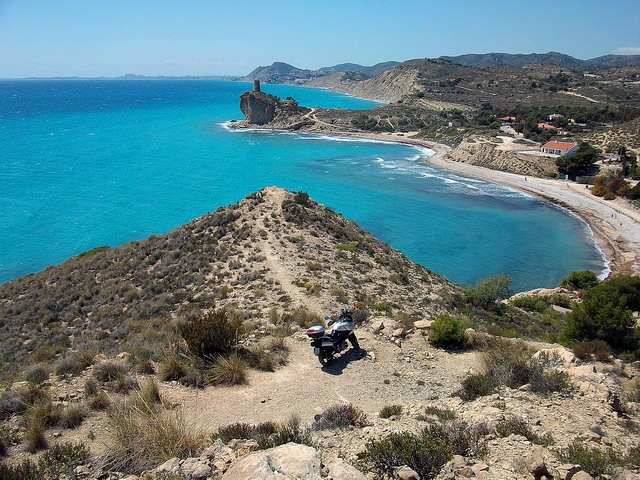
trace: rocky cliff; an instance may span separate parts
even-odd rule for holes
[[[543,177],[555,173],[557,169],[553,158],[538,155],[530,146],[522,149],[531,153],[520,153],[517,149],[505,148],[502,137],[493,138],[474,136],[465,139],[448,153],[447,158],[451,160],[503,171],[530,176]]]
[[[305,115],[311,111],[309,108],[299,106],[294,99],[282,100],[279,98],[254,89],[254,90],[243,93],[240,98],[240,106],[241,110],[245,116],[245,121],[237,126],[262,125],[267,125],[271,128],[285,128],[294,130],[300,128],[307,123],[313,123],[309,120],[305,120]]]
[[[358,80],[353,80],[354,77],[348,73],[342,72],[311,80],[305,84],[305,86],[326,88],[350,94],[356,96],[376,100],[387,103],[395,102],[413,91],[417,83],[418,75],[418,71],[413,69],[400,69],[396,67],[383,72],[372,79]]]

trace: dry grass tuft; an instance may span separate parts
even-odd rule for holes
[[[184,458],[194,456],[203,444],[204,436],[193,425],[186,422],[179,412],[167,412],[158,406],[145,403],[140,394],[134,402],[114,404],[109,413],[114,445],[99,459],[100,466],[105,469],[139,475],[143,471],[154,467],[173,457]]]

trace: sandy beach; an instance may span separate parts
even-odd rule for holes
[[[373,134],[346,132],[330,132],[336,135],[353,136],[381,141],[407,144],[432,149],[436,154],[426,159],[426,163],[465,176],[481,179],[521,191],[569,210],[586,222],[592,230],[596,242],[607,260],[611,274],[640,274],[640,211],[632,207],[625,201],[621,199],[606,201],[591,194],[585,186],[562,180],[524,176],[485,168],[445,159],[450,146],[400,135]]]

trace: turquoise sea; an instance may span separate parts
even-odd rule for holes
[[[603,260],[583,222],[565,211],[515,191],[475,179],[465,178],[417,163],[430,153],[410,146],[306,134],[264,131],[229,131],[224,122],[242,118],[238,96],[251,87],[246,83],[183,80],[113,81],[6,81],[0,81],[0,282],[34,272],[100,245],[114,246],[170,230],[222,205],[233,204],[252,192],[269,185],[307,191],[314,199],[331,207],[428,268],[464,285],[503,271],[513,278],[513,290],[555,286],[570,271],[582,269],[603,270]],[[281,97],[294,96],[301,105],[367,109],[376,103],[321,90],[269,84],[263,90]]]

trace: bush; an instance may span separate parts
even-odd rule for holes
[[[495,427],[496,434],[500,437],[507,437],[513,434],[523,436],[533,443],[544,446],[552,445],[555,442],[550,434],[540,436],[534,433],[526,422],[522,419],[513,417],[509,418],[506,418],[497,423]]]
[[[610,362],[612,359],[610,346],[605,342],[601,340],[593,340],[595,341],[581,342],[577,342],[572,345],[572,350],[576,357],[582,360],[587,361],[594,359],[603,362]]]
[[[510,299],[509,302],[512,306],[531,312],[535,312],[542,313],[549,307],[549,303],[543,298],[533,295],[529,295],[525,296],[522,296]]]
[[[243,322],[239,315],[231,314],[226,309],[220,309],[211,312],[199,317],[181,322],[177,325],[180,334],[185,341],[190,351],[198,357],[216,356],[228,353],[231,349],[237,346],[239,340],[244,333]]]
[[[504,274],[494,276],[483,279],[477,282],[475,286],[467,286],[463,287],[463,297],[467,303],[479,308],[486,310],[497,310],[497,300],[508,298],[511,294],[509,287],[511,282],[511,278]]]
[[[40,385],[49,379],[49,373],[41,364],[36,364],[29,367],[24,373],[25,380],[36,385]]]
[[[448,421],[453,420],[457,417],[456,413],[453,411],[448,409],[431,406],[425,408],[425,414],[434,416],[438,418],[443,423]]]
[[[349,426],[362,427],[367,425],[367,418],[364,412],[351,404],[343,404],[330,407],[321,414],[316,416],[312,426],[312,430],[332,429],[345,428]]]
[[[529,383],[533,392],[544,394],[559,391],[570,391],[572,387],[568,374],[554,370],[545,371],[545,358],[532,358],[532,351],[520,342],[502,340],[494,343],[482,356],[482,361],[485,372],[469,376],[462,381],[462,389],[454,393],[464,400],[469,401],[491,393],[499,386],[506,386],[510,388],[516,388]]]
[[[1,424],[0,425],[0,456],[6,456],[10,446],[14,445],[19,443],[19,438],[18,434],[14,431]]]
[[[393,416],[399,416],[402,414],[402,410],[403,410],[401,405],[391,405],[383,407],[379,413],[379,417],[382,418],[389,418]]]
[[[599,281],[595,273],[586,269],[585,271],[577,271],[573,272],[566,277],[560,282],[560,286],[568,289],[577,290],[582,290],[589,289],[597,285]]]
[[[462,346],[466,339],[466,325],[461,321],[447,314],[438,316],[431,326],[429,337],[430,342],[439,347],[448,348],[453,348]]]
[[[218,357],[213,366],[208,373],[209,380],[214,384],[221,384],[234,385],[246,382],[247,365],[246,361],[237,353],[232,353],[231,355]]]
[[[13,465],[3,463],[5,462],[0,463],[0,478],[4,480],[39,480],[43,478],[40,475],[36,464],[29,460],[24,460],[23,462]]]
[[[82,444],[76,444],[69,442],[63,442],[53,446],[49,450],[42,454],[38,463],[38,471],[43,477],[52,479],[65,478],[69,480],[75,480],[80,478],[75,472],[76,467],[86,462],[89,458],[90,453],[88,448]]]
[[[292,311],[287,313],[283,313],[282,318],[282,322],[286,325],[297,325],[301,327],[308,328],[314,325],[323,325],[324,323],[322,317],[303,307],[299,307]]]
[[[632,312],[640,309],[640,277],[633,277],[621,275],[593,287],[584,294],[581,303],[576,305],[574,309],[568,317],[564,335],[571,340],[580,341],[602,340],[618,351],[632,351],[637,348],[636,325]]]
[[[401,466],[406,465],[413,469],[421,478],[426,480],[435,478],[443,467],[454,455],[469,456],[482,456],[487,450],[480,431],[472,428],[462,422],[455,422],[444,426],[439,424],[429,425],[418,435],[408,432],[394,433],[379,441],[371,441],[366,448],[365,461],[372,470],[392,477],[396,469]]]
[[[272,448],[289,442],[293,442],[312,446],[310,430],[300,426],[300,422],[297,417],[293,417],[287,422],[282,423],[276,422],[266,422],[256,425],[244,423],[235,423],[219,429],[217,433],[212,436],[214,438],[220,438],[223,442],[227,443],[233,439],[251,439],[257,442],[261,449]]]
[[[604,475],[611,474],[615,466],[622,464],[623,460],[621,457],[613,448],[601,449],[587,447],[582,443],[576,441],[564,448],[556,451],[558,459],[565,463],[580,465],[586,472],[595,477]]]
[[[482,396],[485,396],[493,393],[499,384],[491,375],[479,373],[471,375],[462,380],[462,389],[454,393],[455,395],[460,397],[463,401],[472,401]]]

